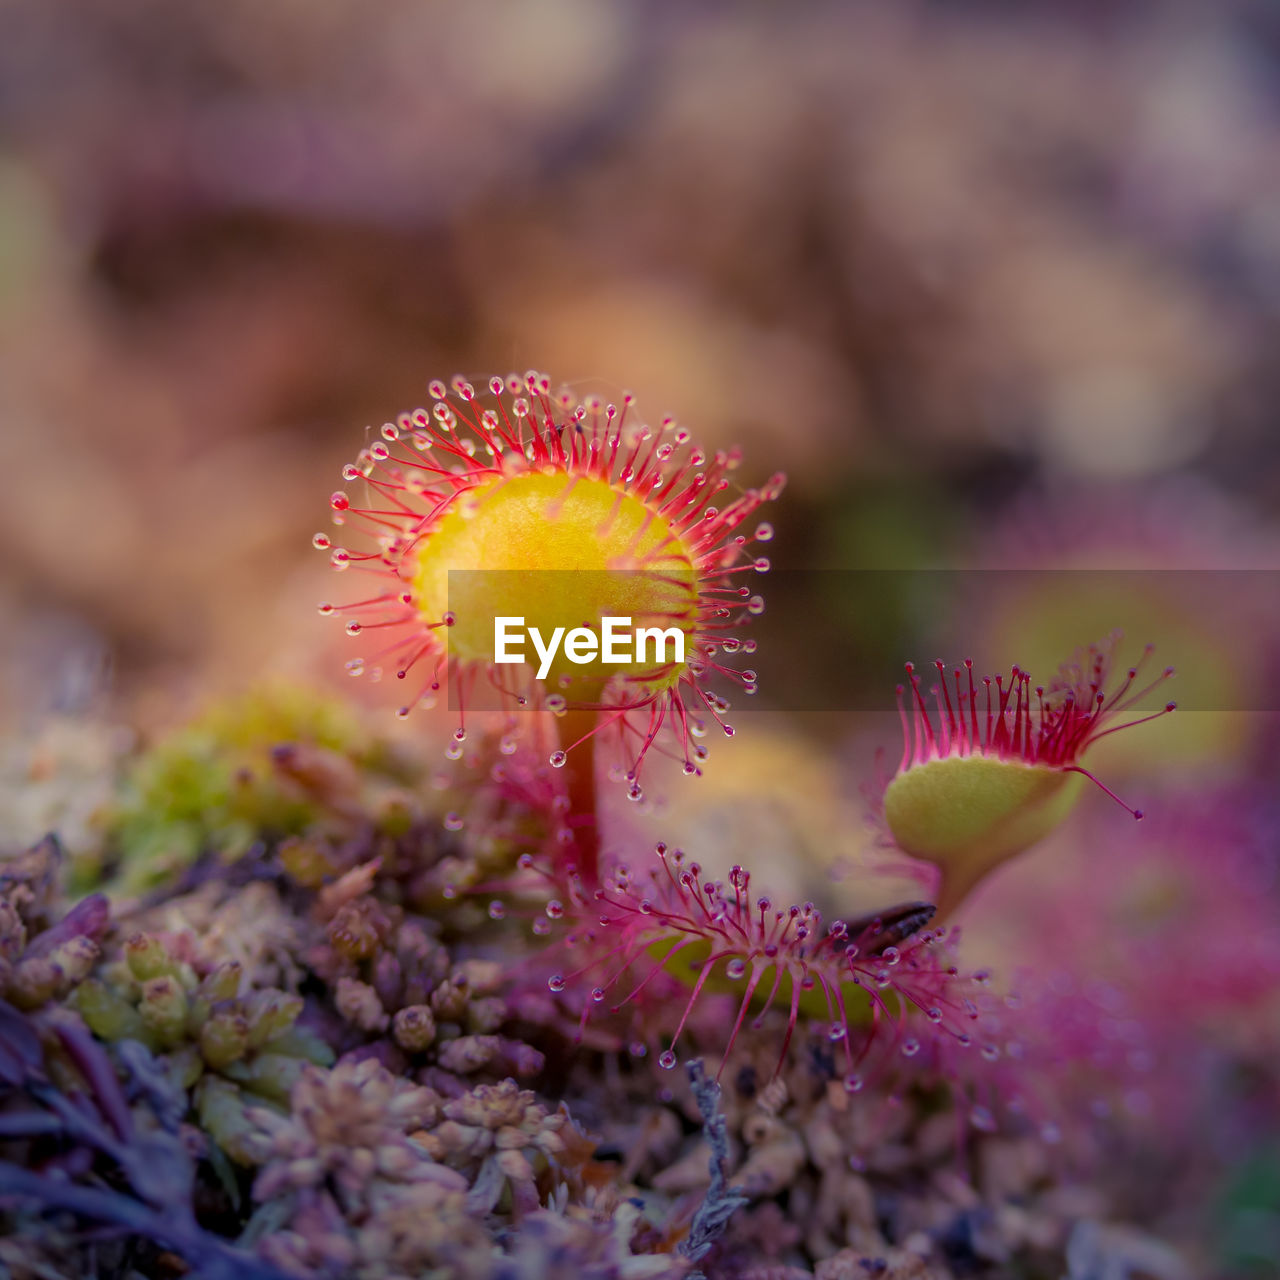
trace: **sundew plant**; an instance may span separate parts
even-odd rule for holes
[[[1151,650],[1126,667],[1118,636],[1080,650],[1042,684],[1016,665],[1006,678],[937,663],[931,687],[911,667],[897,694],[905,745],[869,816],[881,842],[933,875],[929,892],[887,902],[858,876],[822,901],[779,901],[765,882],[779,864],[763,838],[703,849],[640,836],[632,818],[665,785],[703,788],[709,740],[735,738],[732,704],[756,691],[755,638],[781,475],[742,484],[752,465],[733,450],[706,451],[672,418],[651,426],[631,399],[578,398],[536,373],[429,384],[431,408],[402,413],[357,454],[329,501],[332,529],[314,536],[345,588],[319,611],[345,628],[349,670],[393,690],[412,745],[394,744],[306,691],[250,693],[125,762],[95,848],[73,860],[80,901],[66,898],[69,856],[54,835],[0,866],[0,1276],[345,1280],[721,1277],[936,1276],[956,1222],[976,1222],[977,1185],[1010,1223],[1040,1213],[1039,1233],[1000,1247],[1031,1275],[1079,1274],[1080,1222],[1054,1197],[1059,1170],[1091,1166],[1072,1118],[1106,1119],[1123,1082],[1158,1052],[1113,996],[1057,980],[1016,991],[969,962],[953,918],[981,878],[1059,829],[1088,780],[1115,796],[1081,761],[1093,743],[1174,710],[1145,703],[1173,674],[1149,670]],[[1013,1152],[1026,1175],[992,1190],[987,1171]],[[625,623],[637,643],[615,654],[610,635]],[[877,1204],[894,1203],[903,1222],[877,1224]],[[714,766],[732,772],[737,743],[725,742]],[[1108,807],[1118,841],[1136,829]]]
[[[706,748],[695,741],[710,720],[729,736],[724,699],[708,687],[715,674],[751,691],[756,674],[734,661],[754,648],[736,634],[744,619],[764,606],[747,579],[770,567],[752,548],[773,536],[767,522],[738,532],[784,485],[777,474],[763,488],[733,492],[731,476],[741,462],[736,452],[704,453],[671,418],[652,428],[635,420],[630,396],[617,405],[553,390],[547,374],[489,378],[487,396],[463,378],[430,383],[433,406],[400,416],[343,471],[362,496],[337,491],[330,500],[336,522],[360,524],[376,545],[363,551],[335,545],[328,533],[315,536],[335,569],[360,571],[374,582],[374,596],[320,610],[346,617],[349,635],[378,635],[380,646],[350,662],[355,674],[376,663],[410,685],[401,715],[450,680],[460,716],[454,742],[465,742],[467,706],[480,680],[489,682],[514,709],[553,712],[557,744],[548,762],[566,772],[579,874],[597,880],[598,834],[594,825],[595,740],[604,731],[620,739],[630,796],[639,800],[644,759],[665,730],[689,773],[696,773]],[[554,662],[541,679],[496,663],[494,619],[517,616],[543,634],[612,616],[653,621],[682,633],[683,660],[616,664]],[[516,731],[522,718],[513,710],[508,728]]]
[[[329,503],[339,527],[358,522],[373,545],[361,549],[316,535],[336,571],[362,571],[381,589],[373,596],[320,609],[344,617],[351,637],[378,636],[377,647],[349,662],[357,674],[376,664],[407,681],[421,665],[428,674],[400,712],[454,680],[459,720],[449,755],[467,741],[467,702],[482,681],[498,689],[508,708],[499,728],[509,752],[527,735],[548,815],[561,829],[560,852],[519,861],[546,885],[546,911],[573,966],[551,973],[546,986],[577,1009],[581,1030],[596,1011],[630,1015],[632,1052],[643,1054],[656,1037],[661,1068],[678,1064],[677,1044],[693,1019],[715,1027],[720,996],[736,1006],[720,1055],[722,1072],[744,1028],[759,1033],[774,1005],[783,1010],[777,1072],[801,1021],[817,1019],[843,1053],[845,1088],[860,1091],[867,1061],[886,1047],[915,1057],[924,1034],[971,1046],[979,1010],[941,926],[927,927],[939,903],[948,913],[983,873],[1043,837],[1065,817],[1087,772],[1078,761],[1090,742],[1154,716],[1116,722],[1173,672],[1136,688],[1149,652],[1110,690],[1113,640],[1081,652],[1045,687],[1020,670],[975,683],[971,661],[951,676],[938,662],[936,727],[912,664],[902,763],[882,795],[886,827],[901,850],[941,870],[940,902],[903,904],[858,921],[828,920],[816,904],[779,905],[753,889],[750,868],[734,864],[726,882],[706,877],[696,859],[662,844],[639,859],[602,853],[594,742],[607,733],[622,747],[628,793],[639,799],[642,764],[666,730],[687,774],[697,775],[709,723],[733,736],[715,679],[752,694],[758,677],[733,659],[755,650],[742,628],[765,604],[747,579],[770,568],[752,547],[773,537],[771,524],[736,531],[783,488],[780,474],[759,489],[734,490],[737,452],[705,453],[672,418],[647,427],[628,395],[619,406],[553,389],[547,374],[489,378],[487,398],[462,377],[430,383],[433,406],[402,415],[342,473],[365,497],[336,492]],[[687,638],[684,662],[608,663],[499,665],[494,620],[517,617],[548,635],[577,622],[598,633],[615,614],[674,624]],[[539,761],[549,718],[555,749]]]

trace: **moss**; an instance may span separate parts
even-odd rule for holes
[[[276,989],[248,990],[241,965],[228,961],[201,976],[157,935],[135,934],[124,943],[121,957],[103,965],[76,989],[70,1002],[96,1037],[110,1045],[135,1040],[154,1056],[173,1087],[183,1091],[206,1133],[236,1162],[249,1163],[253,1149],[243,1140],[252,1128],[246,1116],[247,1107],[285,1103],[304,1066],[332,1064],[335,1053],[313,1032],[296,1024],[305,1004],[301,998]]]
[[[294,688],[270,686],[211,707],[202,717],[143,753],[129,771],[119,796],[104,818],[105,837],[101,860],[85,860],[76,868],[79,888],[104,879],[119,893],[136,893],[161,883],[206,854],[234,860],[261,842],[270,846],[286,838],[342,831],[358,821],[370,792],[412,780],[413,770],[384,743],[370,737],[349,710],[337,703]]]

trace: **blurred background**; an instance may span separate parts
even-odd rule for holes
[[[144,723],[175,718],[205,692],[317,647],[313,602],[331,589],[308,539],[364,431],[423,401],[430,377],[542,368],[579,387],[635,391],[647,415],[676,414],[709,444],[742,443],[747,483],[783,467],[791,476],[774,562],[807,569],[989,562],[1016,548],[1024,566],[1053,538],[1006,519],[1022,494],[1066,536],[1110,555],[1106,496],[1181,566],[1249,562],[1237,531],[1280,507],[1276,414],[1280,325],[1280,12],[1272,2],[777,5],[349,2],[48,4],[0,2],[0,592],[6,720],[107,690]],[[1135,494],[1166,509],[1133,515]],[[1003,538],[974,548],[1004,518]]]
[[[41,776],[29,746],[50,722],[80,716],[156,731],[180,722],[212,696],[284,672],[337,688],[347,645],[314,611],[334,588],[311,541],[343,465],[379,424],[424,401],[429,378],[542,369],[582,390],[634,391],[646,417],[675,414],[707,445],[742,444],[744,484],[788,472],[777,528],[759,666],[780,737],[736,775],[754,793],[781,777],[823,861],[875,741],[896,745],[891,685],[903,657],[928,660],[953,635],[989,670],[1016,660],[1040,670],[1120,624],[1178,664],[1189,712],[1116,752],[1109,775],[1199,806],[1148,840],[1133,879],[1097,893],[1105,835],[1029,858],[973,907],[973,931],[998,958],[1034,953],[1046,887],[1105,933],[1154,910],[1149,870],[1190,858],[1160,935],[1174,951],[1108,959],[1097,938],[1066,937],[1108,978],[1139,971],[1168,981],[1130,995],[1185,1018],[1187,969],[1243,930],[1262,946],[1275,928],[1277,596],[1255,572],[1280,567],[1280,7],[1272,1],[773,4],[295,0],[0,2],[0,718],[22,786]],[[1229,949],[1240,981],[1198,990],[1215,1018],[1249,988],[1230,1042],[1254,1072],[1244,1093],[1211,1091],[1216,1171],[1185,1203],[1218,1206],[1196,1229],[1223,1273],[1261,1275],[1280,1253],[1280,1163],[1267,1057],[1278,1043],[1276,951]],[[911,568],[990,570],[938,599]],[[1225,880],[1193,858],[1229,838],[1249,867]],[[62,743],[90,779],[115,748]],[[854,671],[847,713],[819,715],[825,691]],[[741,806],[729,768],[701,805]],[[870,688],[884,694],[888,720],[859,714]]]

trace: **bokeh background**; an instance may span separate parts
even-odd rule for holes
[[[741,442],[751,479],[783,466],[791,477],[778,564],[890,568],[957,555],[974,527],[1035,485],[1062,496],[1192,477],[1264,516],[1280,505],[1275,416],[1280,318],[1280,16],[1272,3],[779,5],[400,3],[5,3],[0,8],[0,456],[6,715],[84,694],[88,664],[111,663],[111,689],[150,716],[173,715],[211,680],[238,680],[315,626],[308,612],[323,575],[306,542],[363,430],[423,401],[430,376],[538,367],[574,384],[635,391],[651,416],[674,412],[709,443]]]
[[[1117,623],[1146,628],[1196,691],[1191,715],[1112,760],[1119,777],[1249,813],[1257,863],[1230,897],[1168,929],[1182,939],[1266,933],[1276,919],[1274,716],[1280,626],[1262,579],[1154,575],[1149,590],[1000,581],[937,612],[908,569],[1260,570],[1280,566],[1280,7],[1269,1],[776,4],[296,0],[0,2],[0,721],[22,769],[44,725],[77,717],[159,732],[211,698],[281,672],[340,688],[344,641],[314,613],[332,585],[309,537],[327,518],[326,498],[369,429],[424,401],[430,377],[541,368],[581,389],[635,392],[649,417],[674,413],[709,445],[742,444],[746,482],[788,471],[773,558],[780,569],[760,665],[793,754],[759,758],[739,775],[757,792],[780,767],[789,799],[848,793],[882,724],[851,709],[820,716],[822,689],[862,654],[875,688],[904,656],[901,637],[968,636],[981,662],[1050,662]],[[1193,1228],[1216,1268],[1261,1275],[1280,1252],[1280,1169],[1267,1108],[1250,1092],[1249,1110],[1223,1114],[1228,1140],[1190,1201],[1217,1207]],[[1023,867],[988,914],[991,939],[1057,876],[1098,885],[1068,850]],[[818,580],[813,571],[870,570],[885,576],[873,604]],[[1266,970],[1249,1028],[1276,1026],[1275,986]],[[1187,973],[1186,949],[1160,960],[1165,977]]]

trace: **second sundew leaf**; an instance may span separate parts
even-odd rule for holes
[[[844,1044],[846,1088],[853,1093],[862,1087],[861,1068],[874,1043],[899,1037],[906,1018],[918,1012],[943,1033],[967,1041],[973,1005],[965,997],[966,982],[939,941],[943,931],[916,931],[932,914],[928,904],[910,904],[887,921],[883,915],[853,925],[837,920],[828,925],[812,902],[779,910],[768,898],[752,895],[749,872],[735,865],[727,884],[702,879],[701,867],[659,843],[657,868],[635,877],[619,867],[587,906],[575,911],[574,946],[587,960],[569,975],[555,974],[547,984],[557,993],[573,984],[588,989],[582,1015],[584,1027],[594,1008],[618,1011],[649,998],[664,979],[676,978],[686,994],[679,1006],[668,982],[659,998],[682,1011],[665,1029],[670,1044],[657,1059],[664,1069],[677,1064],[676,1045],[703,997],[722,994],[736,998],[738,1007],[721,1062],[722,1071],[744,1029],[758,1030],[769,1008],[784,1008],[788,1021],[779,1049],[779,1071],[799,1021],[825,1021],[830,1042]],[[558,917],[572,910],[557,901],[551,914]]]

